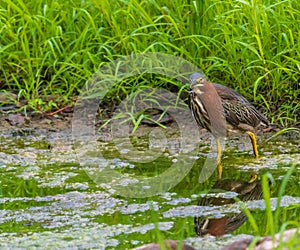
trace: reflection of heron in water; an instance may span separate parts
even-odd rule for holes
[[[227,215],[220,218],[215,218],[195,217],[194,222],[195,230],[198,236],[202,236],[208,234],[216,236],[220,236],[231,232],[238,228],[247,220],[247,216],[243,212]],[[226,179],[224,180],[219,180],[215,183],[213,187],[214,191],[229,191],[238,193],[237,198],[243,201],[256,200],[261,199],[262,195],[262,187],[261,182],[257,181],[250,181],[248,182],[240,180],[232,180]],[[231,198],[218,197],[217,196],[201,197],[198,202],[198,205],[204,207],[203,209],[208,206],[223,206],[223,205],[235,203],[235,199]]]

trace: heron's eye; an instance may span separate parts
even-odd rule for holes
[[[199,77],[201,78],[197,78],[197,82],[202,82],[203,80],[203,78]]]

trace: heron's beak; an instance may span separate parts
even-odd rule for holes
[[[201,78],[197,78],[193,79],[190,79],[190,88],[191,88],[196,85],[200,85],[201,87],[203,85],[202,80]]]

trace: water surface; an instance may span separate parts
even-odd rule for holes
[[[48,132],[30,131],[23,133],[7,132],[0,136],[0,173],[1,177],[0,200],[1,207],[0,212],[0,247],[14,249],[26,248],[41,249],[47,248],[114,249],[129,249],[140,245],[165,239],[184,240],[198,249],[215,249],[235,239],[256,234],[248,219],[233,231],[219,237],[209,236],[198,237],[195,231],[194,217],[203,217],[204,219],[219,218],[241,213],[241,206],[236,203],[229,203],[224,206],[206,204],[198,206],[199,199],[207,193],[214,197],[233,198],[239,196],[235,191],[219,192],[212,189],[218,180],[216,170],[203,184],[198,181],[206,159],[215,157],[207,135],[202,136],[196,152],[183,160],[176,135],[171,133],[167,137],[169,146],[161,149],[162,142],[158,140],[150,140],[147,134],[152,128],[145,128],[144,132],[138,132],[130,138],[130,142],[138,151],[146,151],[151,148],[159,151],[159,158],[139,159],[139,155],[129,155],[130,147],[123,141],[114,141],[109,134],[99,133],[98,138],[95,142],[85,145],[86,153],[79,155],[74,144],[70,130]],[[263,173],[270,173],[275,182],[270,183],[272,196],[271,205],[275,211],[280,184],[289,169],[295,167],[282,198],[279,225],[289,220],[299,222],[300,193],[299,184],[300,140],[296,137],[282,136],[260,146],[260,159],[254,159],[251,150],[251,145],[246,137],[228,138],[222,159],[223,169],[223,180],[239,181],[247,184],[254,173],[259,174],[256,182],[260,183]],[[264,202],[260,196],[259,199],[245,200],[245,204],[250,210],[257,223],[261,235],[265,234],[267,221]],[[143,197],[142,192],[155,189],[156,195]],[[136,190],[130,186],[133,182],[140,190],[140,194],[135,196]],[[184,169],[185,163],[193,160],[191,169]],[[151,179],[167,173],[161,180]],[[174,166],[180,166],[179,171],[173,171]],[[151,178],[149,182],[141,182],[146,178]],[[178,179],[178,184],[171,184]],[[111,171],[103,172],[103,168]]]

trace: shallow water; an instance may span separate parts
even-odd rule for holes
[[[183,147],[177,134],[171,132],[164,137],[147,136],[154,130],[147,127],[125,140],[113,140],[110,134],[99,133],[93,142],[80,141],[72,142],[72,131],[47,132],[31,131],[24,133],[5,133],[0,138],[0,174],[1,178],[0,199],[1,208],[0,213],[0,248],[20,249],[24,248],[41,249],[49,248],[84,249],[129,249],[140,245],[165,239],[185,240],[198,249],[217,249],[234,239],[256,234],[249,220],[231,232],[219,237],[210,236],[198,237],[194,228],[194,217],[218,218],[242,212],[241,204],[229,202],[223,206],[210,205],[198,206],[198,200],[208,192],[213,197],[230,199],[239,195],[233,189],[223,193],[211,191],[212,187],[217,181],[217,173],[208,169],[205,173],[212,176],[203,179],[203,166],[215,165],[215,154],[208,135],[203,135],[196,149],[187,144]],[[291,166],[295,167],[282,198],[279,225],[289,220],[299,224],[300,191],[299,186],[299,175],[300,159],[299,138],[282,136],[260,146],[260,159],[254,159],[251,152],[251,145],[245,137],[227,139],[222,159],[223,171],[223,180],[243,181],[246,186],[253,173],[258,173],[258,184],[263,174],[269,172],[274,180],[271,185],[271,209],[276,210],[277,197],[282,180]],[[245,205],[250,209],[256,221],[261,235],[266,233],[266,217],[264,201],[260,198],[245,201]]]

